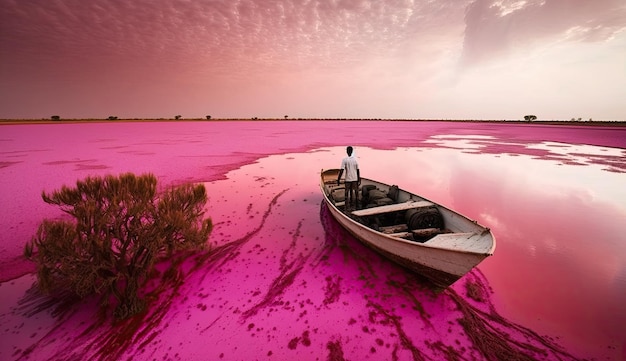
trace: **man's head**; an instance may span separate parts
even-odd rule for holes
[[[352,146],[348,146],[346,150],[349,157],[350,156],[351,156],[353,152],[353,148]]]

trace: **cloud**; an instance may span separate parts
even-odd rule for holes
[[[3,33],[6,38],[5,46],[16,60],[44,57],[48,60],[63,62],[76,58],[97,63],[116,57],[125,57],[148,64],[165,64],[186,59],[192,62],[210,60],[211,68],[218,71],[263,67],[306,67],[313,66],[330,67],[361,62],[368,57],[389,57],[405,51],[405,47],[426,46],[433,30],[442,31],[451,24],[442,25],[442,20],[452,11],[460,15],[461,7],[409,0],[380,3],[361,0],[351,1],[273,1],[245,0],[211,1],[119,1],[35,0],[29,1],[3,0],[6,4],[0,12]]]
[[[282,106],[282,99],[290,99],[291,112],[312,113],[311,109],[332,109],[321,115],[412,117],[418,109],[432,117],[460,109],[461,98],[450,94],[485,96],[476,91],[473,83],[463,88],[463,78],[484,79],[487,74],[499,87],[503,78],[512,78],[506,59],[518,59],[517,54],[559,42],[570,44],[597,43],[614,37],[625,25],[623,0],[400,0],[380,1],[358,0],[94,0],[0,0],[0,79],[1,109],[11,109],[11,114],[37,114],[59,108],[74,108],[78,102],[85,109],[122,107],[130,113],[143,113],[140,109],[171,102],[170,108],[212,108],[228,103],[229,115],[236,116],[244,104],[259,116]],[[497,69],[486,74],[468,66],[493,60]],[[536,63],[532,74],[544,74],[545,64]],[[269,97],[269,91],[274,100],[261,103],[258,99]],[[45,102],[46,110],[33,110]],[[574,47],[571,51],[575,54],[582,48]],[[153,111],[161,113],[173,111],[169,109]]]
[[[589,41],[593,42],[608,40],[626,29],[626,3],[620,0],[599,0],[595,1],[575,0],[476,0],[468,6],[465,18],[466,25],[462,61],[464,65],[471,65],[501,56],[505,56],[515,51],[523,50],[530,46],[539,44],[543,42],[550,43],[563,41],[580,42]]]

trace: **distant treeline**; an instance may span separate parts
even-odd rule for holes
[[[182,116],[176,116],[172,118],[120,118],[116,116],[110,116],[107,118],[85,118],[81,119],[73,118],[64,119],[59,116],[53,116],[47,119],[46,118],[38,119],[0,119],[0,124],[33,124],[65,122],[113,122],[117,121],[122,122],[150,122],[161,121],[165,122],[170,121],[372,121],[431,122],[435,121],[440,122],[462,122],[485,123],[539,124],[562,125],[568,125],[575,124],[601,126],[626,126],[626,121],[620,120],[582,120],[582,118],[566,120],[538,120],[534,118],[518,119],[487,120],[481,119],[425,119],[403,118],[327,118],[289,118],[285,116],[284,118],[213,118],[209,116],[202,118],[182,118]]]

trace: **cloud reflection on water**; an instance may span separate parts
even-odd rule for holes
[[[461,212],[493,228],[498,244],[496,254],[478,266],[487,276],[498,304],[515,320],[530,324],[535,328],[570,337],[574,344],[603,348],[602,343],[624,344],[623,326],[626,322],[626,312],[621,305],[626,303],[626,284],[623,279],[626,262],[626,240],[619,219],[626,219],[626,191],[623,172],[607,172],[604,163],[597,161],[596,154],[620,155],[625,150],[590,146],[565,146],[557,148],[561,158],[537,157],[532,148],[529,154],[493,154],[470,151],[480,147],[473,143],[475,138],[485,142],[486,137],[469,137],[447,144],[450,148],[401,148],[388,153],[360,149],[363,176],[374,174],[386,181],[396,183]],[[576,159],[581,166],[574,166],[563,159]],[[623,156],[619,167],[625,166]],[[541,148],[541,144],[530,147]]]
[[[621,173],[626,173],[626,150],[617,148],[595,146],[580,144],[570,144],[555,142],[547,142],[530,143],[526,141],[514,142],[510,140],[500,140],[492,136],[474,135],[439,135],[431,137],[423,142],[438,148],[447,148],[458,149],[468,153],[519,155],[533,155],[539,159],[556,161],[560,164],[575,165],[605,165],[604,170]]]

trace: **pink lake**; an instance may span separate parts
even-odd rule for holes
[[[527,360],[626,360],[626,185],[626,128],[442,122],[336,121],[98,123],[0,126],[0,273],[0,360],[130,359],[143,360]],[[61,212],[41,201],[41,192],[57,189],[90,175],[154,172],[163,186],[188,182],[204,182],[208,191],[207,214],[215,224],[209,252],[191,256],[177,269],[181,277],[174,283],[156,275],[147,288],[150,310],[122,323],[98,316],[96,304],[89,300],[68,306],[66,298],[48,299],[33,291],[34,265],[20,257],[24,246],[44,218],[56,218]],[[491,228],[497,240],[496,254],[441,294],[432,294],[416,276],[371,252],[346,232],[326,213],[318,185],[320,169],[338,167],[348,145],[354,145],[363,176],[395,184],[452,208]]]

